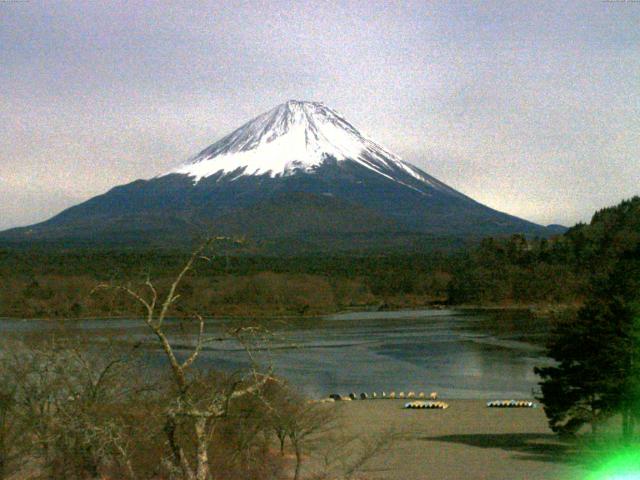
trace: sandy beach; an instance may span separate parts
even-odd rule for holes
[[[487,408],[484,400],[446,400],[450,407],[445,410],[405,410],[403,400],[368,400],[336,403],[341,425],[348,433],[360,435],[373,435],[387,431],[401,432],[388,449],[366,464],[359,476],[369,479],[427,479],[431,480],[474,479],[510,480],[527,479],[583,479],[585,471],[568,460],[570,445],[561,441],[549,430],[542,408],[502,409]]]

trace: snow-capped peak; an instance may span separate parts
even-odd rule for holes
[[[392,170],[400,169],[419,180],[431,183],[420,171],[361,134],[358,130],[339,114],[322,103],[290,100],[255,118],[199,153],[171,172],[193,176],[196,182],[205,177],[220,173],[224,176],[234,173],[232,179],[247,175],[287,176],[300,171],[311,172],[326,160],[332,158],[339,162],[349,160],[356,162],[377,173],[394,181]]]

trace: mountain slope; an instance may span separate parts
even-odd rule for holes
[[[547,235],[544,227],[491,209],[458,192],[414,166],[404,161],[363,135],[341,116],[321,103],[289,101],[257,117],[169,172],[149,180],[140,180],[120,186],[69,209],[43,223],[1,233],[0,240],[64,240],[77,239],[87,242],[100,242],[110,239],[135,242],[155,241],[172,243],[206,231],[244,233],[261,238],[314,235],[326,238],[359,232],[425,234],[456,237],[508,234],[518,232],[535,235]]]

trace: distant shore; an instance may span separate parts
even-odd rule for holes
[[[382,312],[405,311],[448,310],[465,312],[466,311],[493,311],[497,312],[522,311],[528,311],[535,317],[546,317],[577,307],[573,304],[460,304],[426,303],[424,304],[409,304],[360,305],[307,313],[300,313],[264,308],[254,310],[249,308],[245,311],[233,310],[221,312],[215,312],[210,315],[205,315],[205,318],[238,320],[251,318],[260,319],[274,318],[279,319],[296,319],[303,318],[310,319],[356,312],[373,312],[378,311]],[[36,316],[0,316],[0,321],[9,320],[35,320],[39,321],[54,320],[66,321],[99,320],[117,320],[136,319],[137,317],[125,314],[118,315],[92,315],[76,317]]]

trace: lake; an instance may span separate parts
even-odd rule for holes
[[[318,318],[276,319],[260,322],[270,329],[268,340],[257,343],[256,356],[260,363],[272,365],[277,373],[306,395],[316,398],[324,397],[331,393],[412,391],[437,392],[443,397],[464,399],[531,398],[539,380],[533,372],[533,366],[550,364],[539,341],[545,334],[547,322],[534,318],[527,312],[497,311],[416,310],[410,311],[345,313]],[[203,351],[199,360],[201,366],[230,372],[245,370],[250,363],[245,351],[234,339],[211,342]],[[96,334],[110,332],[133,341],[151,342],[141,321],[116,319],[67,322],[75,327]],[[0,324],[0,332],[17,334],[50,329],[54,326],[48,321],[2,320]],[[173,322],[171,329],[172,341],[189,346],[194,340],[194,335],[183,333],[178,322]],[[222,320],[210,320],[207,327],[208,336],[219,337],[225,326],[234,325]],[[153,350],[148,357],[150,364],[159,366],[163,360],[161,352]]]

